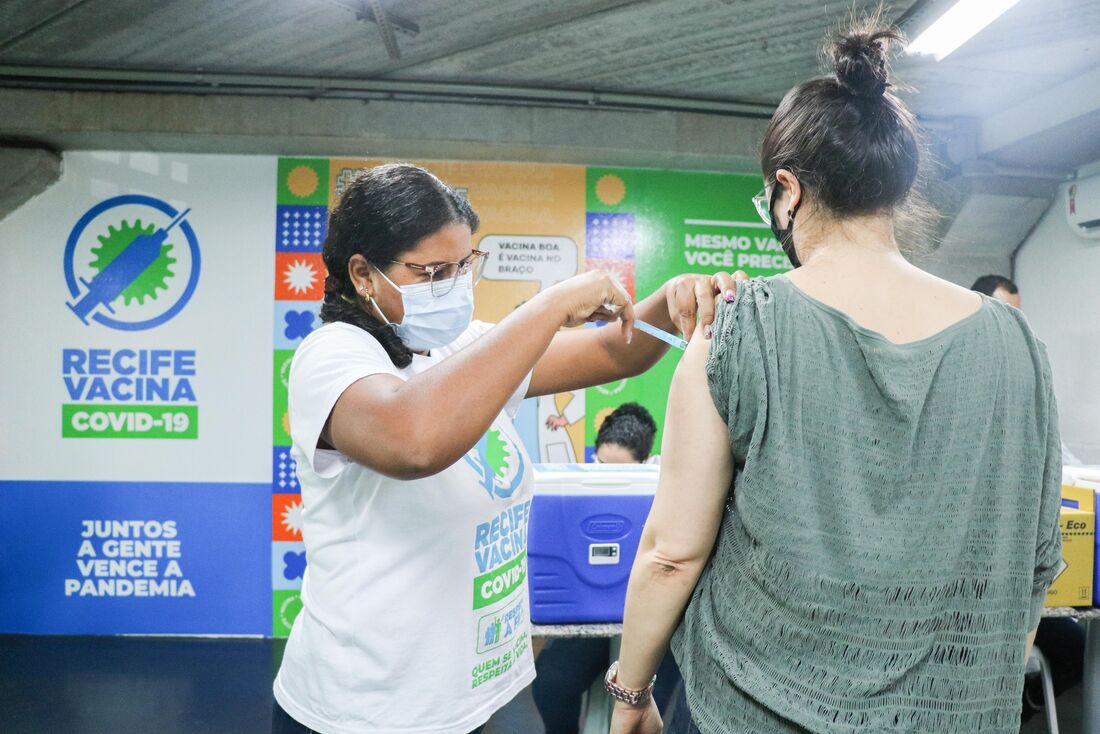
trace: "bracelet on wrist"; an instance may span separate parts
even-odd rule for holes
[[[636,690],[625,688],[616,682],[618,670],[618,661],[614,661],[609,668],[606,674],[604,683],[606,692],[615,699],[631,705],[638,706],[649,702],[657,678],[655,674],[645,689]]]

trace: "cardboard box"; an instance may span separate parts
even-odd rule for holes
[[[1051,585],[1046,598],[1046,607],[1089,607],[1093,605],[1094,563],[1096,551],[1095,512],[1095,490],[1068,485],[1062,485],[1062,506],[1059,519],[1063,545],[1063,557],[1066,567]]]

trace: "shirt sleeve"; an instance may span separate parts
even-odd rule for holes
[[[1046,392],[1047,417],[1045,457],[1040,504],[1032,594],[1028,630],[1037,628],[1045,603],[1045,599],[1050,585],[1065,567],[1063,559],[1060,523],[1062,470],[1062,459],[1058,414],[1049,365],[1044,354],[1042,364],[1042,389]]]
[[[767,382],[760,347],[759,311],[762,298],[767,301],[768,295],[762,283],[751,281],[739,284],[736,300],[732,303],[720,303],[717,310],[706,368],[709,390],[716,409],[728,427],[731,448],[738,464],[744,464],[756,427],[757,416],[763,414],[763,405],[767,398],[766,386]]]
[[[337,474],[343,465],[329,461],[319,461],[317,454],[317,443],[336,402],[348,387],[362,378],[378,374],[388,374],[404,379],[402,373],[392,362],[382,345],[365,331],[349,325],[335,324],[317,330],[300,345],[292,360],[288,390],[288,415],[292,440],[313,471],[324,478]]]
[[[453,343],[439,351],[444,357],[449,356],[472,344],[479,338],[488,333],[495,325],[490,323],[474,320],[470,325]],[[505,404],[504,410],[510,419],[514,419],[520,408],[521,403],[525,399],[531,380],[531,372],[528,372],[523,379],[518,387]]]

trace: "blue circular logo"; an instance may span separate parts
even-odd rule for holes
[[[64,274],[72,300],[66,305],[85,325],[92,321],[114,329],[132,331],[154,328],[176,316],[186,305],[194,293],[199,278],[201,259],[197,238],[186,218],[190,209],[181,212],[162,200],[146,195],[124,195],[107,199],[88,210],[78,221],[69,235],[64,254]],[[181,235],[187,248],[176,246]]]

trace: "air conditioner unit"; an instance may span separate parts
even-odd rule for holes
[[[1083,238],[1100,240],[1100,174],[1070,182],[1063,191],[1064,199],[1063,203],[1071,229]]]

